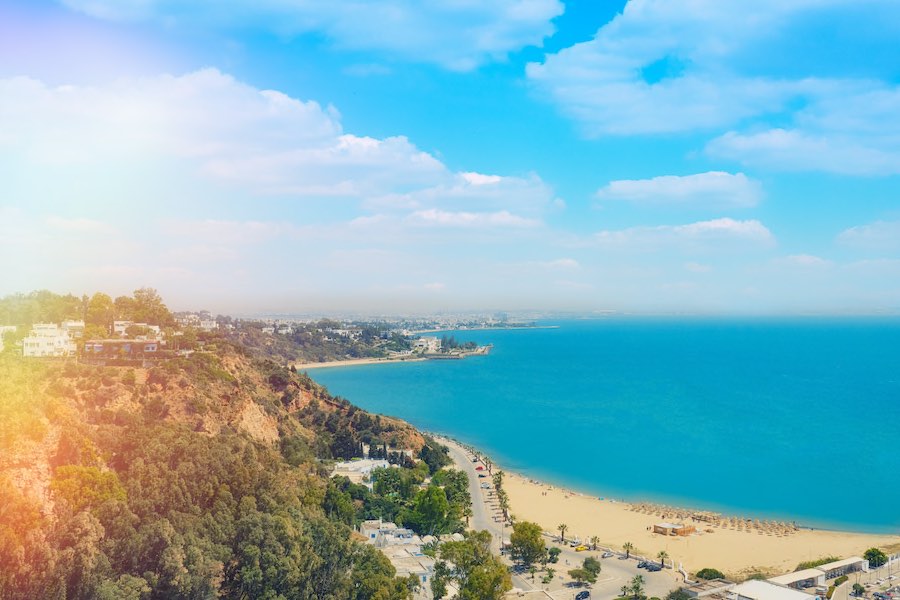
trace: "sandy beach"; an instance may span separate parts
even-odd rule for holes
[[[672,513],[665,519],[659,514],[648,514],[650,505],[634,505],[624,502],[583,495],[535,481],[513,473],[508,473],[503,485],[510,497],[511,513],[518,519],[538,522],[545,531],[556,532],[560,523],[568,525],[567,537],[577,536],[584,540],[597,535],[601,545],[619,549],[627,542],[634,544],[633,554],[654,558],[660,550],[665,550],[678,566],[680,562],[688,572],[694,572],[705,567],[714,567],[735,578],[756,572],[778,574],[794,570],[799,562],[831,555],[842,557],[860,555],[866,549],[873,546],[890,549],[900,548],[900,536],[803,529],[757,528],[737,519],[716,525],[676,518]],[[665,521],[695,525],[697,533],[685,537],[667,536],[652,533],[652,526]]]
[[[323,368],[332,368],[336,367],[394,363],[407,362],[419,362],[428,359],[422,358],[366,358],[362,359],[353,359],[337,361],[332,361],[309,363],[294,363],[291,365],[300,371]]]

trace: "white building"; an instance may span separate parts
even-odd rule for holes
[[[67,332],[72,338],[81,338],[83,335],[85,327],[85,322],[82,320],[65,320],[60,324],[60,328]]]
[[[23,356],[28,357],[62,357],[76,354],[76,343],[66,330],[55,324],[38,323],[33,325],[30,335],[23,340]]]
[[[337,476],[347,477],[352,483],[359,484],[364,484],[371,489],[373,485],[369,480],[371,474],[374,469],[381,468],[388,468],[397,465],[391,465],[387,460],[381,459],[363,459],[336,463],[332,472],[332,477]]]
[[[199,328],[205,331],[212,331],[218,328],[218,323],[214,320],[201,320],[199,323]]]
[[[438,353],[441,349],[441,340],[436,337],[419,337],[413,344],[414,349],[419,350],[425,353]]]
[[[749,580],[745,582],[737,585],[728,592],[735,600],[811,600],[812,596],[803,592],[768,581],[753,580]]]

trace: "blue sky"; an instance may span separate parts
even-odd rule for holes
[[[79,293],[102,289],[121,294],[144,285],[156,287],[176,307],[204,307],[221,312],[352,310],[383,312],[496,309],[718,313],[896,313],[900,307],[900,9],[894,0],[758,0],[632,0],[625,2],[534,0],[472,0],[324,2],[273,0],[180,3],[169,0],[8,0],[0,10],[0,294],[40,288]]]

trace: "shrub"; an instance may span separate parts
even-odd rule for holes
[[[702,579],[709,580],[720,579],[724,578],[724,574],[720,571],[714,568],[703,568],[696,573],[696,577]]]

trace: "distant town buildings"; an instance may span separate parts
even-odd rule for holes
[[[441,342],[440,338],[431,336],[433,337],[419,337],[413,344],[414,350],[429,354],[433,353],[437,353],[441,351]]]
[[[49,323],[38,323],[33,325],[30,334],[23,341],[23,356],[28,357],[63,357],[74,355],[77,349],[73,334],[77,327],[65,328],[61,325]],[[74,323],[80,323],[82,333],[84,325],[83,321]]]

